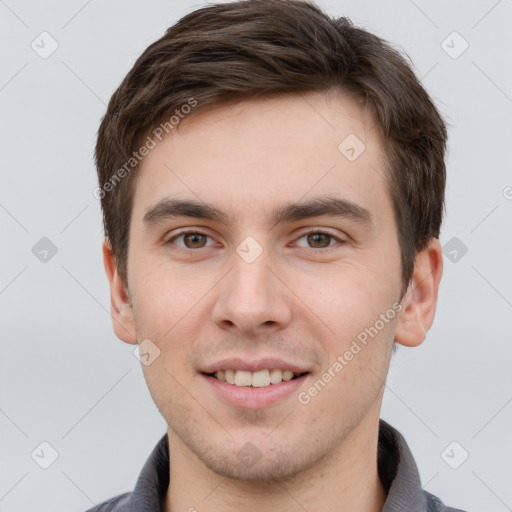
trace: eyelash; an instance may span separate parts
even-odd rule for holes
[[[320,234],[326,235],[337,242],[341,244],[347,243],[345,241],[326,231],[318,228],[315,228],[311,230],[301,234],[297,239],[298,240],[309,235]],[[177,239],[183,236],[190,234],[195,234],[212,238],[206,234],[194,229],[184,230],[178,233],[168,240],[165,244],[171,244]],[[301,247],[317,252],[316,251],[328,252],[337,248],[337,245],[329,246],[322,248]],[[176,246],[178,250],[185,252],[196,251],[207,248],[208,247],[201,247],[196,249],[186,248]]]

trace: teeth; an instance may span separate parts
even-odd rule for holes
[[[227,383],[231,384],[235,384],[235,371],[233,370],[226,370],[225,373],[225,379]]]
[[[270,372],[270,382],[273,384],[277,384],[281,382],[282,382],[283,372],[279,369],[272,369]]]
[[[287,381],[292,380],[292,379],[294,375],[292,371],[288,370],[284,372],[283,373],[282,377],[284,381]]]
[[[252,376],[250,371],[243,371],[237,370],[235,373],[235,385],[240,386],[251,386],[252,382]]]
[[[293,379],[295,375],[293,371],[287,370],[283,371],[280,369],[272,369],[253,372],[242,370],[219,370],[214,374],[217,379],[223,382],[243,387],[265,387],[271,384],[278,384],[284,381],[288,381]]]
[[[252,373],[252,386],[255,387],[264,387],[270,385],[270,375],[268,370],[261,370],[263,371],[259,371]],[[251,372],[246,372],[249,373]]]

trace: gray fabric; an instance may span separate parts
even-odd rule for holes
[[[387,497],[382,512],[465,512],[461,510],[448,507],[437,497],[422,489],[417,467],[407,443],[401,434],[384,420],[380,419],[379,430],[378,455],[378,470],[380,478],[387,492]],[[128,492],[112,498],[86,511],[87,512],[163,512],[162,504],[169,484],[169,460],[167,432],[155,447],[144,465],[138,478],[133,492]]]

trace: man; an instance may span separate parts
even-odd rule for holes
[[[438,111],[401,55],[378,37],[353,26],[347,18],[331,19],[313,4],[295,0],[253,0],[209,5],[185,16],[142,54],[111,99],[99,131],[96,154],[106,238],[102,250],[110,286],[113,327],[120,340],[138,345],[143,370],[151,395],[169,427],[142,470],[134,491],[112,498],[91,511],[229,511],[233,510],[338,511],[455,511],[421,488],[417,467],[402,435],[379,417],[386,377],[395,343],[410,347],[421,345],[434,319],[443,258],[438,238],[444,205],[446,128]]]

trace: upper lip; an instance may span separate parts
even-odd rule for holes
[[[279,358],[266,358],[255,360],[250,360],[239,358],[227,358],[205,365],[201,368],[201,372],[206,373],[214,373],[220,370],[242,370],[254,372],[267,369],[279,369],[284,371],[289,370],[297,374],[310,372],[305,366],[287,361]]]

